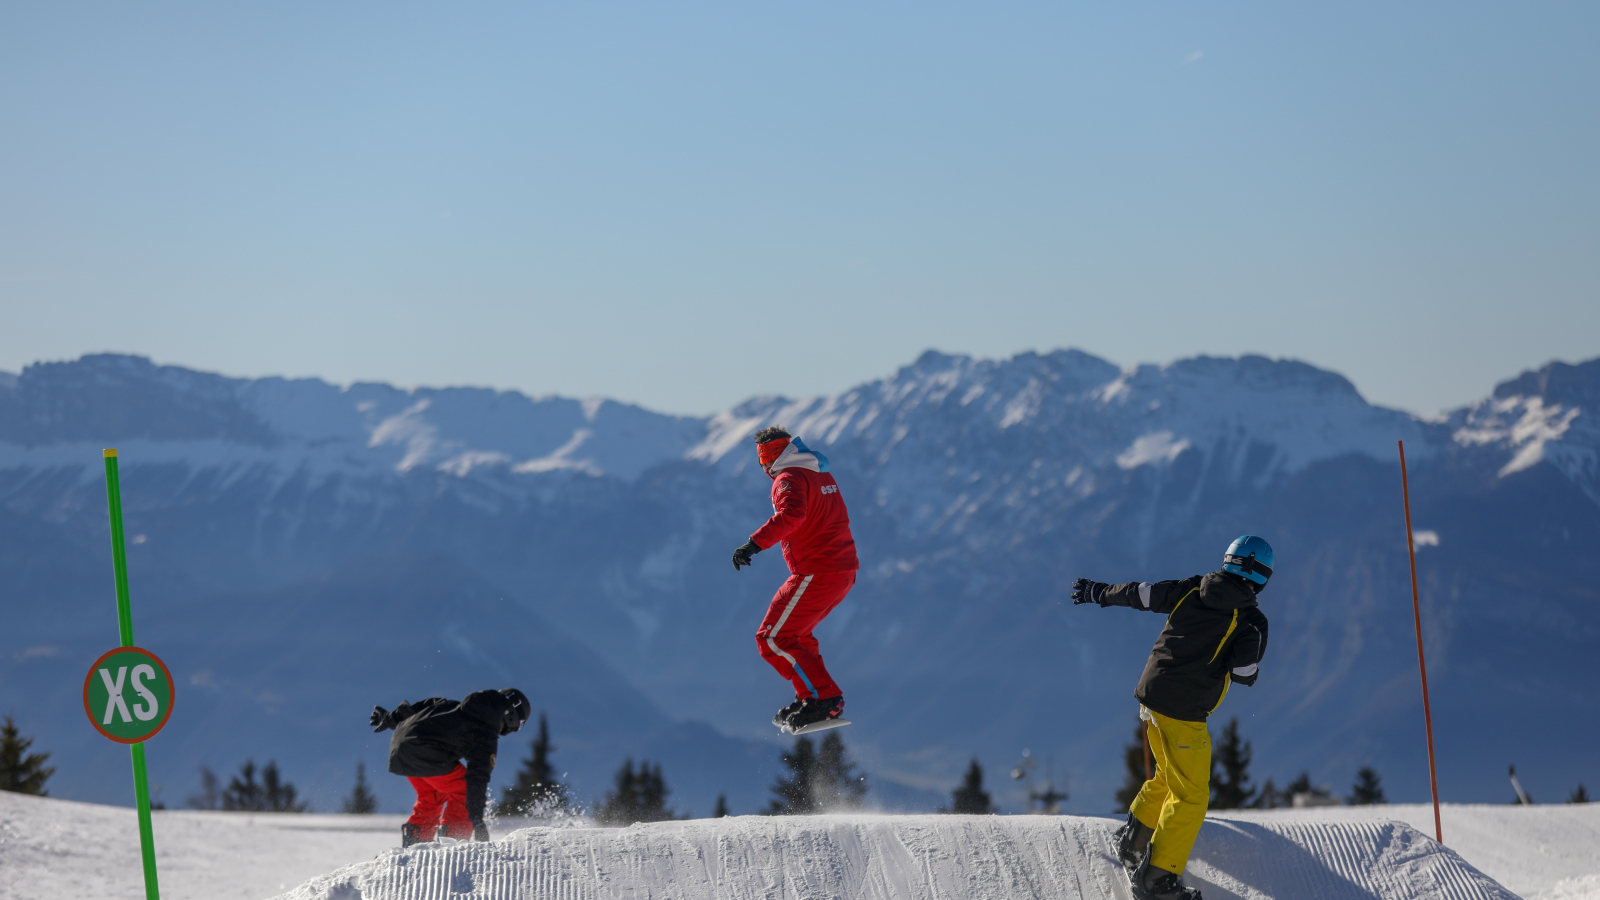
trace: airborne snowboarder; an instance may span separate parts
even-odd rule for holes
[[[435,836],[486,841],[491,839],[484,821],[488,784],[496,759],[498,738],[519,730],[529,717],[530,702],[520,690],[510,688],[499,691],[487,690],[470,693],[462,702],[434,697],[414,703],[402,702],[394,711],[375,706],[369,721],[376,734],[393,727],[388,771],[408,778],[417,795],[410,819],[402,825],[402,847],[435,840]]]
[[[1253,686],[1266,645],[1268,624],[1255,599],[1272,575],[1273,551],[1264,538],[1244,534],[1227,547],[1222,570],[1181,580],[1110,585],[1079,578],[1071,596],[1075,604],[1096,603],[1103,607],[1124,606],[1168,615],[1134,693],[1145,721],[1156,769],[1133,801],[1127,821],[1116,833],[1116,851],[1128,874],[1136,900],[1200,900],[1200,891],[1182,885],[1181,877],[1208,808],[1211,751],[1206,719],[1220,704],[1231,683]]]
[[[849,723],[839,717],[845,705],[841,690],[823,664],[813,629],[840,603],[855,583],[858,563],[846,507],[824,455],[811,449],[778,425],[760,430],[755,436],[760,463],[773,482],[770,495],[774,513],[733,555],[734,569],[751,565],[754,555],[780,542],[790,575],[773,598],[756,636],[760,655],[795,687],[796,700],[779,710],[771,721],[783,731],[799,734]]]

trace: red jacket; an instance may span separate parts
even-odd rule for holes
[[[791,573],[798,575],[816,575],[856,571],[859,567],[846,507],[834,477],[826,472],[826,457],[807,448],[796,438],[766,470],[774,477],[771,493],[774,514],[750,539],[764,550],[779,542],[783,543],[783,557]]]

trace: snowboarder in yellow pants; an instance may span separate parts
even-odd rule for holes
[[[1116,854],[1127,869],[1134,900],[1201,900],[1199,891],[1183,885],[1181,877],[1204,820],[1209,801],[1210,741],[1205,720],[1220,704],[1231,684],[1252,685],[1257,679],[1267,640],[1267,621],[1256,600],[1272,573],[1273,554],[1270,545],[1260,537],[1245,534],[1229,545],[1220,571],[1176,581],[1111,584],[1077,579],[1072,596],[1074,603],[1129,607],[1166,615],[1167,619],[1133,695],[1140,705],[1156,767],[1131,806],[1128,822],[1116,833]]]
[[[1141,708],[1141,716],[1150,723],[1147,733],[1155,766],[1154,776],[1146,781],[1131,806],[1132,815],[1147,828],[1152,830],[1150,865],[1181,875],[1201,827],[1208,807],[1210,789],[1211,749],[1206,723],[1181,721]]]

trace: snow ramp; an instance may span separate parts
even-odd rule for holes
[[[1129,890],[1109,847],[1115,820],[1071,816],[834,815],[806,817],[743,817],[636,825],[628,828],[528,828],[487,844],[459,844],[398,850],[313,880],[282,897],[286,900],[729,900],[1021,900],[1025,898],[1083,898],[1129,900]],[[1209,900],[1355,900],[1361,898],[1452,900],[1516,900],[1515,895],[1407,823],[1389,820],[1358,822],[1273,822],[1209,819],[1203,829],[1185,878]]]

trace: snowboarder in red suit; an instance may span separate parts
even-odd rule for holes
[[[825,667],[812,631],[844,598],[854,584],[859,567],[845,503],[825,458],[777,425],[757,432],[755,439],[762,467],[773,481],[770,495],[774,513],[732,556],[735,569],[752,564],[752,557],[775,544],[782,544],[782,555],[791,574],[772,599],[756,637],[761,656],[795,687],[796,699],[773,716],[773,724],[790,732],[840,716],[845,703],[841,691]]]
[[[369,721],[376,734],[392,728],[389,771],[407,777],[418,796],[411,817],[402,826],[402,847],[435,840],[435,835],[463,840],[489,841],[490,835],[484,821],[490,776],[496,760],[498,739],[519,730],[529,717],[530,702],[519,689],[474,691],[461,701],[433,697],[416,703],[403,702],[393,711],[375,706]]]

